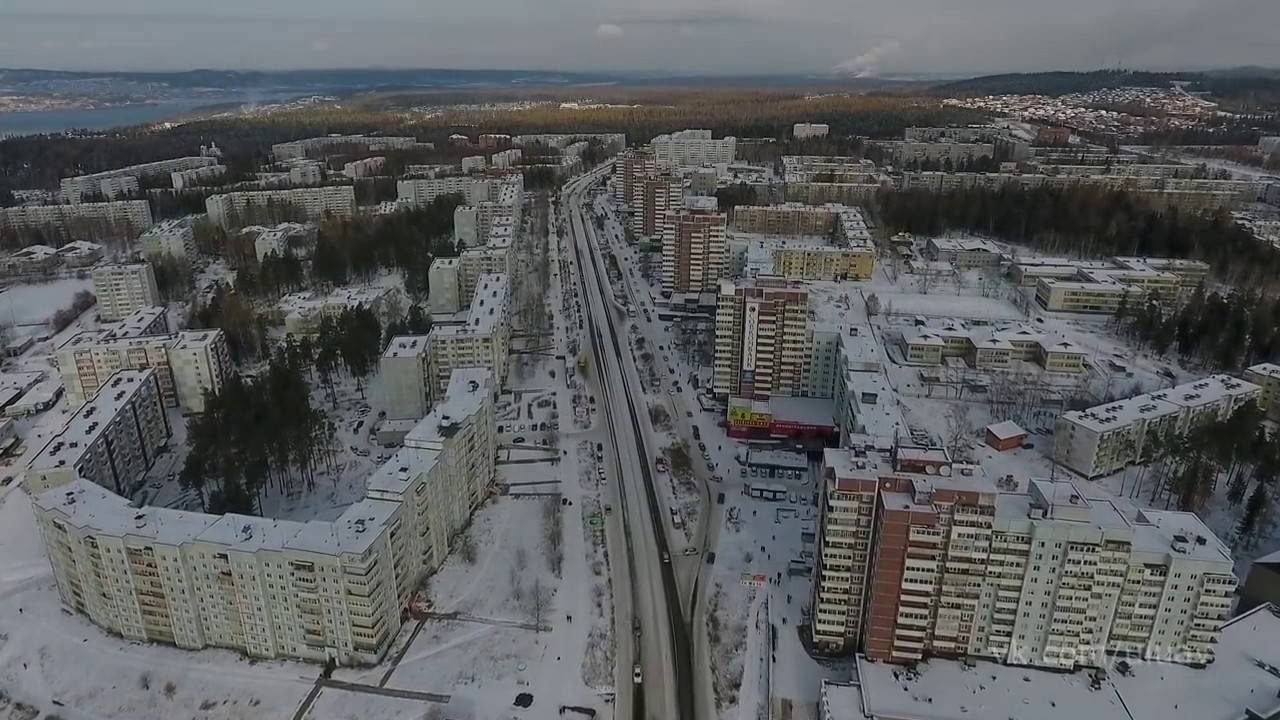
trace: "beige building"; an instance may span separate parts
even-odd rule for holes
[[[1105,666],[1111,653],[1196,665],[1212,662],[1218,630],[1229,615],[1235,583],[1230,552],[1194,514],[1135,509],[1110,500],[1089,498],[1071,481],[1032,480],[1024,487],[991,484],[976,466],[953,465],[941,458],[931,474],[904,462],[926,454],[885,451],[869,438],[855,438],[851,448],[826,450],[813,587],[811,632],[815,646],[830,653],[860,650],[870,659],[908,664],[929,657],[985,657],[1003,663],[1064,670]]]
[[[1028,325],[972,330],[959,323],[951,323],[941,328],[918,327],[903,334],[903,347],[908,363],[915,365],[941,365],[948,356],[962,358],[978,369],[1007,369],[1016,361],[1036,362],[1049,372],[1074,373],[1084,372],[1087,353],[1083,348],[1065,339],[1050,337]]]
[[[864,280],[870,278],[874,270],[875,254],[873,249],[866,247],[855,248],[825,245],[784,245],[773,250],[773,266],[776,274],[789,279],[837,281],[842,280]]]
[[[436,324],[428,336],[431,372],[436,379],[433,388],[436,394],[444,391],[454,370],[469,367],[483,367],[492,373],[498,386],[505,386],[509,361],[511,327],[510,286],[509,276],[496,274],[478,276],[465,322],[457,324]]]
[[[754,206],[740,205],[733,208],[733,229],[742,232],[776,235],[808,235],[827,236],[832,234],[838,220],[838,213],[845,206],[835,205],[809,205],[793,202],[780,205],[760,205]]]
[[[687,293],[717,292],[721,279],[727,274],[726,215],[717,211],[716,198],[692,197],[687,200],[685,208],[674,212],[664,224],[662,239],[662,286],[664,292]]]
[[[1280,419],[1280,366],[1270,363],[1263,363],[1248,368],[1244,374],[1244,379],[1259,386],[1261,390],[1258,400],[1259,406],[1267,415],[1272,420]]]
[[[44,233],[47,239],[68,240],[80,238],[98,239],[109,238],[133,238],[150,227],[153,221],[149,203],[144,200],[121,200],[109,202],[85,203],[66,205],[40,205],[0,208],[0,230],[24,231],[38,229]]]
[[[217,516],[151,507],[135,510],[125,499],[81,479],[34,496],[33,505],[62,603],[102,628],[132,640],[170,644],[189,649],[223,647],[261,658],[289,657],[349,665],[378,663],[394,641],[409,601],[426,575],[435,570],[447,553],[449,539],[462,529],[493,483],[496,446],[493,379],[482,369],[459,370],[451,380],[445,400],[413,429],[402,448],[369,479],[367,498],[347,508],[336,520],[300,522],[239,515]]]
[[[155,371],[156,381],[165,404],[200,413],[204,408],[204,391],[219,392],[232,370],[225,336],[221,330],[213,329],[155,335],[114,331],[86,331],[72,336],[57,349],[55,359],[69,403],[74,406],[93,396],[118,371],[150,368]]]
[[[734,162],[736,153],[736,138],[729,136],[719,139],[713,139],[711,130],[701,130],[696,129],[680,131],[655,137],[648,144],[658,165],[668,167],[696,167],[704,165],[726,164]]]
[[[809,316],[808,293],[802,283],[762,275],[753,281],[721,281],[716,311],[713,392],[717,398],[735,397],[764,399],[772,395],[802,396],[805,377],[806,350],[812,341],[812,323]]]
[[[389,420],[419,419],[427,414],[435,394],[435,378],[430,361],[430,336],[394,336],[384,350],[379,363],[379,377],[384,405]]]
[[[348,185],[237,192],[210,196],[205,202],[209,221],[225,229],[257,223],[265,218],[259,216],[267,215],[266,221],[303,220],[318,221],[330,216],[348,218],[355,214],[356,204],[353,187]]]
[[[94,268],[92,274],[94,293],[97,298],[97,307],[100,320],[109,322],[122,319],[138,309],[162,304],[152,266],[144,262],[100,265]]]
[[[1255,384],[1225,375],[1214,375],[1203,379],[1156,392],[1148,393],[1081,411],[1070,411],[1059,416],[1055,430],[1054,449],[1056,461],[1090,479],[1116,472],[1147,457],[1147,445],[1158,434],[1184,434],[1193,427],[1207,422],[1225,419],[1246,402],[1262,398],[1262,388]]]
[[[32,460],[26,472],[26,487],[33,497],[51,488],[57,488],[79,478],[95,483],[117,494],[127,494],[155,460],[157,453],[167,445],[171,433],[155,371],[148,369],[119,371],[112,375],[87,404],[79,408],[63,428],[51,438]]]
[[[158,258],[165,255],[180,259],[194,259],[197,252],[193,231],[189,223],[182,219],[173,219],[161,222],[151,227],[139,237],[142,254],[148,259]]]
[[[69,203],[79,203],[84,199],[90,197],[101,197],[108,200],[113,200],[130,193],[120,181],[126,181],[133,192],[137,192],[139,179],[169,176],[174,173],[218,165],[217,157],[191,156],[135,165],[88,175],[69,177],[61,180],[60,187],[63,196]]]
[[[993,242],[977,238],[945,238],[930,238],[927,243],[926,251],[931,259],[948,263],[960,270],[965,270],[982,267],[995,267],[1001,262],[1002,250]]]

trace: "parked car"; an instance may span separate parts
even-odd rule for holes
[[[513,439],[513,444],[523,444],[526,439],[522,436],[518,436]]]

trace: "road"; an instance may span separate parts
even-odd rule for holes
[[[681,381],[681,391],[667,395],[676,432],[689,442],[696,483],[701,494],[701,510],[691,545],[698,552],[691,556],[673,556],[684,615],[692,618],[692,667],[697,668],[694,676],[697,717],[714,718],[716,714],[710,669],[711,665],[706,633],[705,603],[706,579],[712,567],[706,563],[707,554],[717,546],[722,520],[712,499],[727,486],[724,482],[714,482],[712,473],[705,468],[703,457],[699,454],[693,428],[703,412],[694,395],[694,389],[679,372],[673,374],[666,372],[677,351],[669,345],[670,339],[657,332],[657,326],[662,324],[647,283],[628,270],[626,260],[630,258],[635,265],[635,251],[621,237],[605,232],[607,241],[624,272],[626,292],[634,307],[640,308],[634,321],[651,348],[655,349],[655,364],[666,388],[675,380]],[[716,472],[733,484],[736,467],[719,465]],[[649,321],[644,320],[643,311],[646,307],[650,313]],[[658,346],[666,346],[665,351],[657,351]],[[713,434],[704,432],[703,436],[709,439]]]
[[[605,263],[589,215],[582,209],[590,189],[605,177],[603,168],[574,179],[564,188],[562,210],[569,215],[569,233],[582,292],[586,340],[591,346],[591,370],[603,400],[600,404],[609,433],[611,452],[616,464],[620,511],[630,567],[632,610],[642,629],[636,662],[642,667],[643,681],[636,689],[631,716],[662,719],[695,717],[690,633],[681,610],[680,594],[670,559],[673,554],[668,544],[664,510],[657,494],[650,460],[657,455],[647,432],[648,407],[637,408],[637,399],[643,398],[640,380],[621,330],[626,320],[613,298]],[[620,636],[628,631],[621,615],[615,610],[616,633]],[[617,659],[620,669],[627,662],[620,649]]]

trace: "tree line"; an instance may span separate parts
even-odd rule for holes
[[[1235,285],[1271,288],[1280,276],[1280,252],[1270,245],[1258,242],[1250,231],[1236,223],[1226,209],[1211,213],[1192,213],[1158,209],[1129,193],[1084,185],[1066,188],[1038,188],[962,189],[940,193],[917,189],[880,191],[874,207],[881,225],[890,232],[907,232],[932,235],[963,231],[1028,246],[1040,251],[1081,257],[1140,256],[1200,259],[1210,264],[1218,277]]]
[[[1155,434],[1146,440],[1136,476],[1131,479],[1129,470],[1123,476],[1120,494],[1154,504],[1163,499],[1166,507],[1191,512],[1203,511],[1222,483],[1226,483],[1226,500],[1237,516],[1231,542],[1233,546],[1252,547],[1270,516],[1276,480],[1280,472],[1280,448],[1262,424],[1264,413],[1254,401],[1248,401],[1225,419],[1214,419],[1195,426],[1182,433],[1172,431]]]
[[[1280,297],[1263,295],[1255,290],[1207,292],[1202,284],[1180,305],[1133,301],[1124,296],[1111,321],[1118,333],[1141,347],[1162,355],[1174,352],[1183,365],[1197,364],[1206,370],[1229,372],[1280,356]]]

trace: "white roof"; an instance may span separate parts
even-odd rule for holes
[[[83,455],[106,430],[112,419],[156,373],[152,368],[137,370],[121,370],[112,375],[91,400],[79,409],[60,432],[52,437],[31,462],[30,467],[34,469],[48,469],[75,465]]]
[[[1009,439],[1028,434],[1018,424],[1012,421],[1007,420],[1005,421],[988,425],[985,429],[999,439]]]

